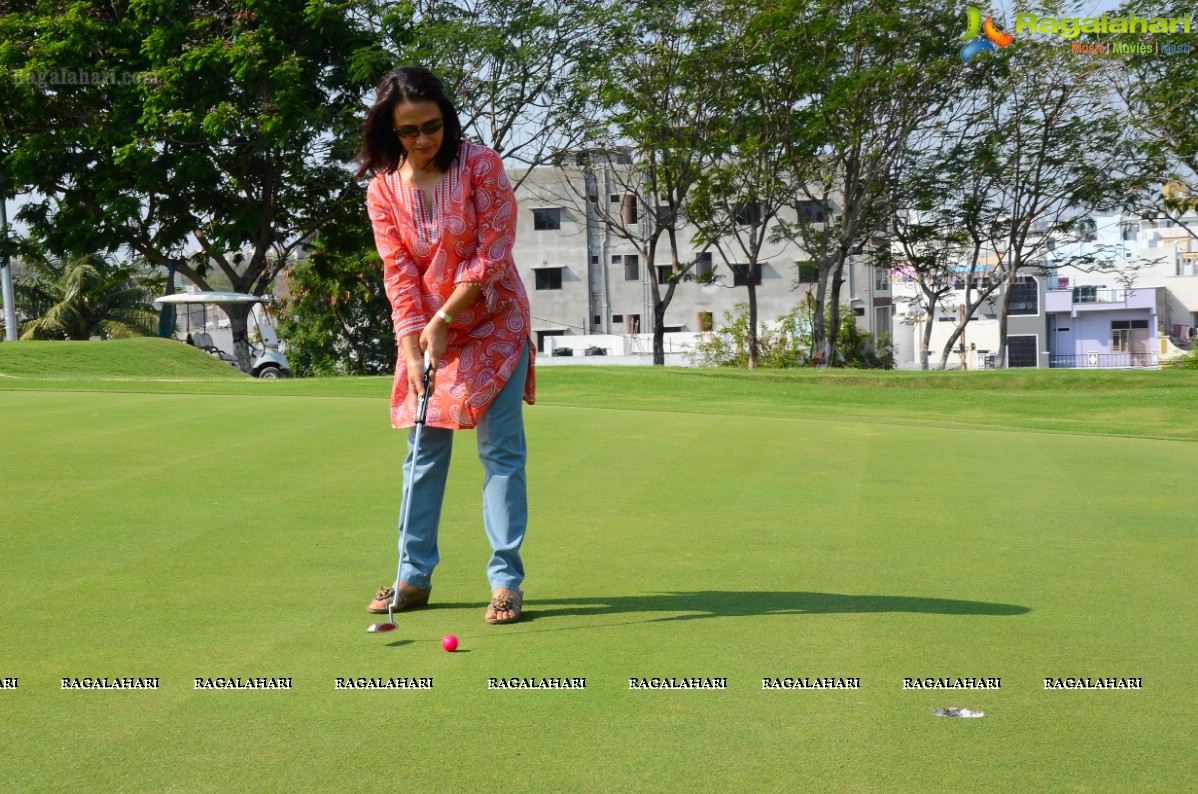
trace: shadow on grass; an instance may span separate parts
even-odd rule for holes
[[[655,621],[678,621],[720,617],[741,617],[774,615],[900,613],[989,616],[1011,616],[1027,614],[1032,609],[1019,605],[937,598],[882,595],[856,595],[809,592],[768,592],[699,591],[599,598],[552,599],[541,603],[530,602],[520,621],[532,621],[554,617],[658,612],[663,613],[686,613],[668,615]]]

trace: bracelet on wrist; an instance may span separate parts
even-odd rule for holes
[[[441,310],[437,310],[435,315],[442,319],[446,325],[452,325],[454,317]]]

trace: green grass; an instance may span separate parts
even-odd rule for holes
[[[570,367],[541,368],[539,404],[527,409],[533,522],[526,545],[528,613],[516,626],[484,626],[486,544],[478,514],[481,474],[468,433],[460,440],[446,500],[433,607],[402,615],[397,633],[367,635],[366,600],[393,575],[403,436],[387,427],[387,379],[292,381],[131,379],[125,363],[53,381],[30,358],[19,373],[9,358],[17,345],[0,344],[0,402],[9,461],[0,485],[5,574],[0,580],[1,677],[19,677],[19,690],[0,690],[0,777],[11,791],[377,791],[381,790],[950,792],[987,791],[1169,792],[1187,790],[1196,609],[1192,469],[1196,446],[1186,407],[1197,381],[1186,373],[737,373]],[[159,676],[162,688],[151,692],[62,692],[63,676]],[[488,692],[490,676],[586,676],[585,692]],[[727,692],[629,692],[629,677],[727,676]],[[431,692],[334,691],[336,676],[433,676]],[[765,676],[860,676],[860,691],[762,692]],[[1142,676],[1142,691],[1044,692],[1044,677]],[[291,676],[287,692],[195,692],[194,677]],[[903,690],[904,676],[1002,677],[1000,691],[932,692]],[[982,720],[938,719],[930,710],[947,704],[986,710]],[[458,654],[439,650],[445,633],[462,638]],[[119,352],[125,343],[91,343],[94,350]]]
[[[173,340],[154,338],[137,338],[126,340],[99,342],[34,341],[0,345],[0,381],[12,386],[12,381],[49,382],[83,378],[116,381],[131,378],[159,380],[193,379],[198,378],[225,380],[247,379],[241,372],[198,349]]]

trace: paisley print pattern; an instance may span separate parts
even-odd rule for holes
[[[463,142],[454,165],[430,194],[407,186],[396,171],[375,175],[368,187],[367,206],[384,271],[384,283],[392,308],[392,320],[397,340],[419,333],[460,283],[476,283],[483,289],[479,300],[458,314],[449,330],[447,351],[437,370],[435,388],[429,402],[426,424],[449,429],[472,429],[511,376],[525,344],[530,345],[530,364],[524,386],[524,400],[531,405],[535,400],[535,348],[530,344],[531,323],[527,294],[512,257],[516,218],[516,201],[499,155],[486,147]],[[392,426],[398,428],[414,425],[416,400],[409,393],[403,355],[398,355],[391,401]]]

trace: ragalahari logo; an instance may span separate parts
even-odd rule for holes
[[[960,38],[969,42],[962,47],[960,52],[963,62],[967,63],[973,58],[983,52],[995,50],[995,45],[1005,48],[1014,41],[1014,37],[1002,31],[993,23],[992,15],[988,15],[983,24],[981,16],[981,12],[978,8],[970,6],[966,8],[968,29]],[[979,33],[984,33],[985,38],[977,39]]]

